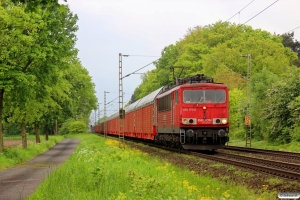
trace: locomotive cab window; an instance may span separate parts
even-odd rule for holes
[[[197,103],[198,104],[211,103],[215,104],[220,103],[224,103],[226,99],[225,96],[225,91],[223,90],[187,90],[183,91],[183,99],[184,103],[190,104],[189,103],[193,104]]]

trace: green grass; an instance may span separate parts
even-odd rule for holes
[[[189,170],[183,170],[166,162],[150,156],[137,150],[126,147],[126,149],[120,149],[117,141],[103,138],[91,134],[75,136],[82,139],[76,150],[62,166],[50,175],[29,199],[89,199],[111,200],[132,199],[166,199],[171,200],[180,199],[220,199],[224,200],[231,199],[239,199],[243,198],[248,200],[255,199],[274,199],[266,193],[263,197],[250,191],[248,188],[237,186],[233,183],[224,183],[212,178],[200,176]]]
[[[44,137],[41,137],[41,143],[39,144],[34,143],[30,144],[27,145],[27,149],[23,149],[22,146],[12,147],[8,147],[4,148],[4,152],[0,154],[0,170],[2,170],[27,161],[42,153],[46,152],[46,151],[64,138],[63,136],[49,136],[49,140],[45,141]],[[20,136],[15,136],[13,137],[5,137],[4,140],[14,140],[16,139],[21,140]],[[29,140],[35,140],[35,136],[31,136],[30,135]]]
[[[271,144],[266,141],[262,141],[252,140],[251,143],[251,147],[256,148],[268,149],[273,150],[287,151],[294,152],[299,152],[300,154],[300,142],[292,142],[288,144],[280,145]],[[244,141],[246,140],[231,140],[233,141],[229,141],[229,145],[234,146],[240,146],[245,147],[246,142]]]

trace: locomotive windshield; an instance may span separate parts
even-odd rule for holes
[[[196,103],[200,104],[205,103],[211,103],[215,104],[220,103],[224,103],[226,99],[225,96],[225,91],[223,90],[185,90],[183,93],[183,99],[184,103]]]

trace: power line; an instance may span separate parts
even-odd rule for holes
[[[122,78],[122,79],[131,75],[132,74],[133,74],[138,71],[152,64],[156,61],[160,59],[157,59],[155,60],[150,63],[146,65],[131,73],[126,75],[123,77]]]
[[[231,17],[227,20],[225,21],[228,21],[232,18],[238,14],[240,14],[240,12],[251,4],[254,0],[253,0],[249,3],[243,8]]]
[[[244,25],[248,22],[250,21],[257,16],[263,12],[274,4],[280,0],[277,0],[270,5],[254,16],[247,21],[242,25]]]
[[[298,27],[291,30],[285,33],[288,33],[297,29],[300,28],[300,26],[298,26]]]
[[[122,55],[126,57],[132,56],[143,57],[159,57],[161,56],[157,56],[145,55]]]

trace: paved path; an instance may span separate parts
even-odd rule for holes
[[[75,149],[80,141],[79,139],[65,139],[50,149],[50,150],[26,163],[4,171],[0,171],[0,200],[17,200],[24,199],[34,192],[39,185],[51,172],[51,171],[64,162]]]

